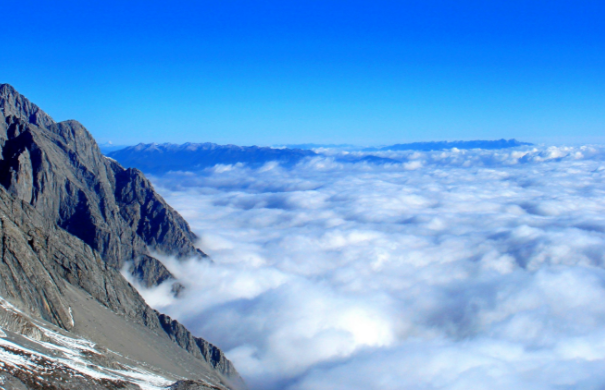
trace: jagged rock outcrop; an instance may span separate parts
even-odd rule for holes
[[[118,163],[103,156],[91,135],[79,122],[71,120],[58,123],[8,85],[3,83],[0,87],[0,145],[2,149],[0,164],[0,183],[13,195],[31,205],[45,217],[85,242],[100,253],[105,262],[117,269],[141,256],[148,256],[147,263],[152,261],[150,250],[166,255],[203,258],[207,256],[193,245],[196,238],[185,221],[160,196],[155,193],[151,184],[139,171],[122,168]],[[155,269],[159,270],[155,281],[153,275],[147,275],[147,280],[157,285],[168,271],[156,260]]]
[[[167,316],[161,313],[158,317],[162,327],[170,338],[180,346],[196,356],[208,362],[216,369],[223,374],[229,377],[238,375],[233,366],[225,357],[221,350],[213,345],[202,339],[193,337],[191,333],[181,324]]]
[[[120,207],[120,214],[130,225],[143,240],[149,248],[156,252],[167,255],[175,255],[182,258],[191,257],[203,258],[208,256],[191,244],[198,238],[191,231],[187,223],[178,213],[174,212],[154,190],[151,184],[138,169],[124,169],[116,163],[112,163],[115,175],[115,197]]]
[[[222,390],[243,384],[236,370],[219,349],[202,339],[195,337],[179,323],[149,307],[138,293],[121,275],[120,268],[128,261],[133,261],[132,272],[149,287],[173,278],[158,260],[150,256],[148,248],[160,253],[182,257],[206,257],[193,245],[195,237],[182,217],[166,204],[140,172],[126,169],[102,156],[90,134],[76,121],[57,123],[9,86],[1,85],[0,92],[0,295],[20,311],[8,310],[0,304],[0,326],[13,338],[25,336],[43,341],[42,351],[50,345],[41,335],[49,327],[81,337],[117,352],[119,356],[157,369],[166,378],[177,380],[191,379]],[[106,382],[91,380],[90,388],[137,388],[118,383],[122,378]],[[12,365],[11,377],[24,383],[21,370]],[[2,341],[0,348],[10,355],[14,344]],[[30,359],[52,359],[49,354]]]

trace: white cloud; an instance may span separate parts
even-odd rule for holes
[[[201,236],[200,246],[215,259],[215,264],[165,261],[187,287],[185,296],[178,300],[159,300],[162,291],[144,291],[155,306],[180,319],[195,332],[224,349],[253,389],[597,389],[605,384],[605,150],[599,146],[541,147],[500,151],[382,152],[381,157],[397,159],[399,164],[340,163],[337,154],[305,160],[290,170],[273,163],[256,170],[240,165],[215,167],[199,174],[176,172],[152,179],[156,187]]]

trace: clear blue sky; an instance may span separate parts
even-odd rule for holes
[[[52,1],[6,0],[2,2],[0,81],[10,83],[58,120],[79,119],[102,143],[111,140],[115,143],[207,141],[240,145],[314,142],[329,143],[384,144],[418,140],[515,138],[533,141],[605,140],[605,1],[431,1],[328,1],[248,1],[226,0],[204,1]]]

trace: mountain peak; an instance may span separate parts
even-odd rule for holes
[[[4,115],[5,117],[14,116],[38,126],[50,126],[56,122],[36,105],[32,103],[24,96],[19,93],[12,85],[4,83],[6,84],[0,84],[0,110]]]
[[[2,84],[0,84],[0,93],[1,95],[10,94],[18,94],[18,93],[15,88],[10,85],[11,84],[4,83]]]

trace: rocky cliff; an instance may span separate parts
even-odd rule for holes
[[[185,383],[201,388],[212,387],[222,389],[244,386],[235,369],[219,349],[202,339],[195,337],[177,322],[149,307],[138,293],[120,274],[120,268],[130,262],[132,273],[150,287],[173,278],[169,271],[150,253],[155,252],[178,257],[207,257],[193,245],[196,238],[183,218],[157,195],[148,180],[137,170],[123,168],[117,163],[102,156],[92,136],[76,121],[56,122],[8,85],[0,85],[0,296],[5,304],[0,305],[0,371],[16,387],[35,388],[165,388],[160,386],[181,386]],[[74,346],[89,345],[86,353]],[[55,374],[43,368],[55,367]],[[39,383],[37,377],[48,378]]]
[[[131,261],[143,255],[150,256],[150,250],[163,254],[181,257],[207,257],[193,245],[196,238],[183,218],[168,205],[154,191],[148,180],[138,170],[122,168],[118,163],[103,156],[91,135],[81,124],[73,120],[56,123],[50,117],[7,84],[0,85],[0,145],[3,149],[0,164],[0,183],[14,196],[31,205],[45,217],[90,245],[112,267],[121,268],[126,261]]]

